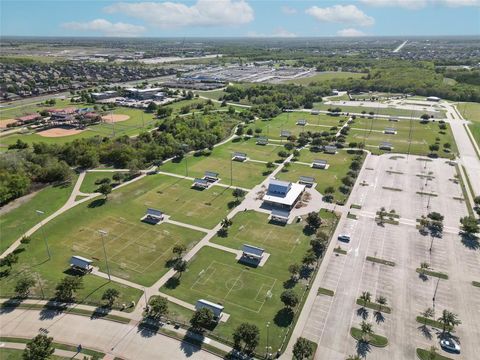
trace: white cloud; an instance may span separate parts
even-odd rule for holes
[[[424,8],[427,4],[427,0],[359,0],[366,5],[377,7],[399,7],[409,9],[419,9]]]
[[[86,31],[99,32],[104,35],[111,36],[120,36],[124,37],[137,36],[146,30],[144,26],[135,25],[121,22],[113,23],[107,20],[103,19],[97,19],[87,22],[70,22],[62,24],[62,28],[66,29],[78,31]]]
[[[451,7],[461,7],[476,6],[480,6],[480,0],[360,0],[363,4],[371,6],[380,7],[397,7],[415,10],[421,9],[426,7],[430,5],[435,5]]]
[[[339,30],[337,33],[338,36],[345,37],[359,37],[367,35],[363,32],[359,30],[352,28],[347,28],[345,29]]]
[[[245,24],[254,20],[254,11],[245,0],[199,0],[194,4],[190,6],[183,3],[175,2],[165,2],[157,3],[151,2],[129,3],[120,3],[114,4],[105,8],[108,13],[121,13],[136,18],[141,19],[154,26],[162,28],[173,28],[193,26],[225,26]]]
[[[367,15],[359,9],[354,5],[335,5],[335,6],[324,8],[313,6],[307,9],[306,13],[312,16],[318,20],[324,22],[347,23],[352,25],[367,26],[372,26],[375,22],[374,18]]]
[[[286,14],[287,15],[292,15],[297,13],[297,9],[291,7],[284,5],[286,6],[282,6],[281,9],[282,13]]]
[[[290,38],[297,37],[297,34],[289,31],[283,28],[276,28],[272,33],[268,34],[264,33],[260,33],[253,31],[248,32],[247,35],[249,37],[265,38],[269,37],[286,38]]]

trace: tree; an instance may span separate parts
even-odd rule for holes
[[[357,354],[353,355],[347,356],[349,357],[345,360],[362,360],[362,358]]]
[[[443,324],[443,332],[445,332],[447,328],[451,328],[453,330],[454,327],[460,325],[461,321],[458,319],[458,315],[445,309],[444,309],[442,313],[442,316],[438,318],[438,321]]]
[[[49,359],[56,349],[52,346],[53,338],[42,334],[37,335],[37,336],[27,343],[26,347],[21,357],[25,360],[44,360]]]
[[[19,297],[23,297],[23,298],[28,296],[31,288],[35,286],[36,282],[35,280],[29,277],[23,277],[18,280],[15,286],[15,292]]]
[[[223,220],[222,218],[221,224],[222,228],[227,228],[233,224],[232,220],[228,218],[224,218]]]
[[[290,271],[291,277],[292,279],[296,279],[296,278],[300,272],[301,267],[299,266],[301,265],[294,263],[296,264],[291,264],[288,269],[289,273]]]
[[[284,305],[289,308],[293,308],[299,303],[299,299],[297,295],[293,290],[289,289],[290,290],[286,290],[281,294],[280,298]]]
[[[468,235],[472,235],[478,233],[480,230],[479,226],[475,217],[471,216],[465,216],[460,219],[461,227],[462,231]]]
[[[160,118],[166,118],[170,116],[172,114],[173,110],[172,108],[163,107],[159,107],[157,111],[157,117]]]
[[[222,227],[217,231],[217,235],[220,237],[227,237],[228,235],[228,228],[226,227]]]
[[[73,301],[75,292],[83,287],[83,281],[82,277],[74,276],[67,276],[62,279],[60,283],[56,287],[55,298],[60,301],[67,302]]]
[[[312,343],[308,340],[302,337],[299,337],[296,342],[293,349],[293,359],[298,360],[302,360],[310,358],[313,354],[314,349],[313,348]]]
[[[320,257],[326,248],[327,242],[327,241],[322,238],[321,238],[318,237],[311,240],[310,243],[312,249],[317,256]]]
[[[120,172],[117,172],[113,174],[112,179],[115,181],[120,182],[125,178],[125,174]]]
[[[155,110],[156,112],[158,107],[152,100],[152,103],[151,101],[147,107],[146,112],[151,113],[155,112]]]
[[[214,319],[214,314],[212,310],[207,308],[201,308],[195,312],[190,320],[190,324],[196,329],[206,328],[210,326],[210,325]]]
[[[376,299],[376,304],[377,302],[380,306],[379,307],[379,312],[383,311],[382,306],[386,306],[387,305],[387,301],[386,297],[382,296],[378,296]]]
[[[181,277],[182,273],[186,271],[187,269],[188,264],[187,261],[180,259],[179,260],[175,262],[174,269],[178,274],[179,272],[179,277]]]
[[[425,325],[424,323],[425,327],[428,319],[433,318],[434,314],[434,310],[433,309],[429,307],[421,313],[421,316],[425,318]]]
[[[11,269],[13,265],[17,263],[18,261],[18,255],[12,252],[7,255],[2,259],[0,259],[0,266],[7,266]]]
[[[102,300],[104,300],[106,301],[108,306],[111,307],[112,307],[115,301],[119,296],[120,294],[118,290],[117,289],[109,288],[107,289],[106,289],[102,296]]]
[[[363,341],[368,342],[369,342],[370,338],[370,336],[374,333],[372,324],[365,321],[362,321],[361,325],[360,326]]]
[[[435,346],[431,346],[428,352],[428,360],[436,360],[437,358],[438,353],[437,352],[437,348]]]
[[[254,351],[259,342],[259,330],[257,326],[253,324],[246,323],[242,323],[237,327],[233,333],[234,347],[243,351],[250,352]]]
[[[155,296],[149,301],[148,314],[151,318],[159,319],[163,316],[165,316],[168,312],[168,301],[165,297],[159,296]]]
[[[112,188],[110,184],[103,183],[99,188],[98,191],[99,192],[103,195],[106,200],[108,196],[112,191]]]
[[[311,212],[307,214],[306,222],[309,228],[315,230],[315,231],[320,227],[321,223],[321,219],[318,213],[316,212]]]
[[[175,254],[177,258],[181,258],[183,254],[186,250],[187,249],[185,245],[183,244],[177,244],[173,247],[172,251],[174,255]]]
[[[317,256],[313,250],[314,249],[309,249],[305,254],[301,262],[307,266],[311,266],[314,265],[317,261]]]
[[[335,188],[332,186],[327,186],[329,187],[325,188],[324,193],[327,194],[331,194],[335,193]]]
[[[246,193],[245,191],[239,188],[235,188],[232,193],[232,194],[236,199],[237,201],[241,198],[245,197]]]
[[[363,303],[367,303],[371,301],[371,293],[367,291],[364,291],[360,297],[360,301],[361,299]]]

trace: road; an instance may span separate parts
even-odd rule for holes
[[[126,359],[163,359],[167,360],[188,358],[194,360],[215,360],[219,358],[188,343],[178,341],[174,339],[145,330],[139,330],[136,323],[124,324],[98,319],[93,320],[87,317],[74,315],[56,315],[51,311],[25,310],[21,309],[9,312],[4,309],[0,314],[0,336],[32,338],[38,334],[40,329],[48,329],[48,335],[53,337],[56,342],[74,345],[82,344],[83,347],[100,351],[110,355],[116,356]]]
[[[408,40],[405,41],[394,50],[393,49],[393,53],[397,53],[407,44]]]

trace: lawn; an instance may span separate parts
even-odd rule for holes
[[[217,100],[227,93],[225,91],[220,89],[221,90],[203,91],[196,91],[195,93],[199,95],[200,96],[206,97],[215,100]]]
[[[277,154],[280,150],[285,150],[283,146],[279,144],[272,143],[264,146],[256,144],[256,138],[237,138],[232,141],[228,143],[221,147],[223,152],[225,152],[231,155],[235,152],[241,152],[246,153],[249,159],[270,162],[280,159],[280,158]]]
[[[444,356],[440,354],[436,353],[434,357],[432,359],[432,355],[431,355],[429,350],[425,350],[423,349],[417,348],[416,351],[418,358],[422,360],[452,360],[451,358]]]
[[[286,138],[280,136],[282,130],[290,131],[292,135],[298,136],[300,132],[307,132],[305,131],[318,132],[329,131],[333,127],[337,127],[341,126],[340,120],[346,120],[345,116],[334,117],[323,114],[317,115],[312,115],[307,112],[287,112],[279,115],[269,121],[265,120],[257,120],[246,128],[257,129],[262,129],[260,136],[265,136],[271,139],[282,139],[286,142]],[[303,126],[297,125],[296,122],[301,119],[307,120],[307,125]]]
[[[206,156],[200,156],[190,155],[180,160],[175,160],[166,163],[158,169],[162,171],[182,175],[186,175],[186,166],[188,169],[188,176],[203,178],[205,171],[213,171],[219,173],[220,182],[229,185],[231,182],[231,171],[233,175],[233,185],[246,188],[251,188],[263,181],[267,170],[265,164],[249,161],[241,162],[231,161],[232,155],[232,143],[228,143],[214,148],[210,155]]]
[[[304,77],[296,79],[285,81],[285,83],[291,83],[299,85],[308,85],[315,82],[321,82],[336,79],[360,78],[366,74],[362,73],[358,73],[338,71],[339,72],[319,72],[312,76],[308,77]]]
[[[468,125],[476,142],[480,147],[480,103],[475,103],[468,102],[464,103],[458,103],[457,108],[460,112],[464,118],[472,122],[473,123]]]
[[[75,176],[69,184],[54,186],[49,186],[39,191],[28,200],[19,206],[5,213],[0,216],[0,253],[2,253],[16,240],[25,232],[43,219],[47,217],[60,208],[68,199],[72,191],[77,178]],[[34,210],[41,210],[45,214],[38,215]]]
[[[132,202],[133,206],[145,209],[149,207],[160,209],[174,220],[207,228],[212,228],[218,224],[228,213],[232,203],[235,199],[232,194],[233,190],[224,187],[216,186],[212,186],[208,189],[204,190],[199,190],[191,188],[192,184],[191,180],[164,175],[151,175],[143,180],[128,186],[127,189],[131,188],[138,189],[135,197]]]
[[[0,349],[0,359],[5,360],[22,360],[23,358],[23,350],[15,349],[10,349],[2,347]],[[67,360],[71,358],[67,357],[64,357],[52,355],[48,358],[51,360]]]
[[[365,142],[366,148],[374,154],[380,154],[386,152],[377,148],[381,142],[390,142],[394,147],[392,152],[399,153],[408,153],[420,155],[427,155],[430,153],[429,146],[435,143],[438,136],[440,148],[438,152],[439,156],[446,157],[450,157],[452,153],[458,153],[455,141],[449,125],[446,124],[447,128],[442,135],[438,122],[432,122],[423,124],[418,121],[411,121],[389,122],[388,120],[372,119],[356,119],[352,125],[346,140],[347,144],[351,142],[361,143]],[[386,127],[393,127],[397,129],[397,134],[384,134],[383,131]],[[451,152],[445,152],[442,144],[451,143]]]
[[[268,223],[268,214],[249,211],[237,214],[233,219],[233,223],[226,238],[214,237],[212,242],[240,250],[245,243],[264,248],[266,252],[271,254],[264,266],[257,268],[248,267],[237,262],[234,255],[214,248],[205,247],[190,261],[188,271],[182,275],[178,284],[173,281],[168,282],[161,291],[193,304],[200,298],[221,303],[225,306],[225,312],[232,315],[226,323],[220,323],[214,330],[214,334],[230,339],[233,331],[241,322],[255,323],[260,329],[260,343],[257,348],[259,353],[263,353],[266,343],[266,332],[265,325],[269,320],[271,324],[269,331],[270,343],[274,350],[279,348],[292,320],[284,310],[279,297],[286,287],[291,287],[300,296],[304,290],[305,282],[291,284],[288,266],[295,262],[300,263],[305,252],[309,247],[309,237],[302,232],[303,223],[281,226]],[[333,221],[332,214],[321,211],[320,216],[326,220],[324,226],[327,232],[331,229]]]
[[[348,196],[340,192],[339,188],[342,184],[341,179],[347,175],[351,163],[356,154],[349,154],[345,151],[341,150],[335,155],[329,154],[312,152],[307,149],[300,150],[299,162],[304,162],[309,164],[315,159],[327,160],[329,165],[328,169],[316,169],[308,165],[297,163],[291,163],[286,172],[279,172],[277,176],[280,180],[284,180],[293,182],[297,182],[300,176],[307,176],[314,177],[317,184],[316,188],[320,193],[324,194],[326,188],[331,186],[335,188],[334,201],[345,201]]]
[[[101,171],[99,172],[87,172],[81,185],[80,190],[81,192],[86,193],[92,193],[97,192],[98,189],[100,185],[95,183],[96,182],[100,180],[105,178],[109,178],[112,182],[111,184],[115,182],[111,179],[115,173],[116,172],[107,172]],[[124,172],[124,174],[129,174]]]

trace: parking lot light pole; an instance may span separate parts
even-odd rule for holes
[[[51,254],[46,237],[45,232],[43,225],[43,223],[41,219],[40,221],[40,225],[42,232],[44,240],[44,241],[46,248],[49,260],[51,259]],[[40,218],[44,213],[44,212],[40,210],[35,210],[35,211]]]
[[[104,237],[108,234],[106,231],[102,230],[98,230],[99,233],[102,241],[102,243],[105,259],[106,265],[109,281],[111,281],[111,277],[109,268],[107,255],[104,241]]]
[[[269,343],[269,328],[270,322],[267,322],[266,326],[267,334],[266,351],[266,359],[269,359],[270,357],[270,355],[269,350],[270,352]]]
[[[438,289],[440,278],[438,278],[434,293],[432,300],[433,306],[433,318],[435,318],[435,306],[436,294]]]

